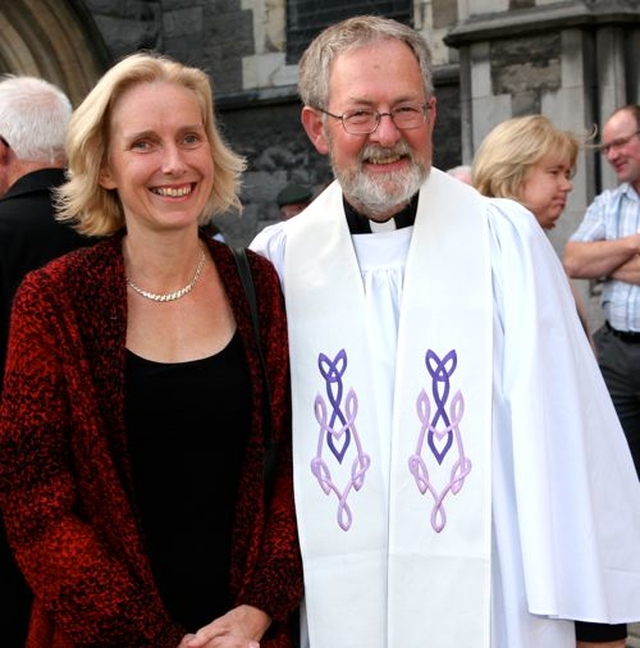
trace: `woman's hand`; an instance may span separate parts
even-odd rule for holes
[[[257,608],[247,605],[240,605],[197,631],[196,635],[190,634],[185,636],[177,648],[259,648],[259,641],[270,625],[271,619],[267,614]]]

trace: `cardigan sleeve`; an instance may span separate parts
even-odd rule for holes
[[[264,512],[264,530],[255,547],[255,564],[243,582],[237,602],[253,605],[267,612],[275,622],[285,623],[300,604],[303,589],[302,570],[294,508],[291,445],[291,416],[287,328],[282,294],[276,272],[269,261],[248,252],[257,296],[262,348],[268,373],[272,408],[272,433],[277,445],[276,464],[268,510]],[[253,507],[262,502],[263,484],[256,488],[255,479],[262,479],[263,441],[248,450],[255,453],[254,460],[249,459],[254,482],[251,489]],[[266,638],[273,634],[273,629]]]
[[[98,444],[100,432],[92,418],[80,416],[74,403],[87,397],[87,384],[78,379],[86,370],[86,361],[71,342],[74,336],[73,319],[56,298],[63,288],[49,281],[46,273],[38,272],[28,276],[14,302],[5,382],[0,409],[0,500],[5,518],[8,536],[18,563],[41,607],[45,608],[56,626],[77,646],[152,646],[176,648],[185,632],[170,620],[155,595],[128,566],[121,556],[116,556],[91,522],[78,493],[77,457],[90,456],[80,444]]]

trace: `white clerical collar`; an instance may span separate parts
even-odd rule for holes
[[[393,231],[401,228],[413,226],[416,215],[418,200],[418,193],[416,193],[406,207],[386,221],[382,222],[373,221],[355,210],[343,197],[343,203],[349,229],[351,234],[364,234]]]
[[[369,220],[369,226],[372,233],[394,231],[398,228],[395,218],[392,217],[387,220],[388,221],[380,222]]]

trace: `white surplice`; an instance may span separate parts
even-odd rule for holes
[[[614,623],[640,620],[640,489],[628,449],[588,343],[578,321],[568,283],[556,255],[531,214],[512,201],[489,200],[434,169],[420,192],[416,226],[397,231],[349,236],[339,186],[334,182],[301,216],[263,231],[251,246],[273,260],[283,281],[290,326],[294,417],[294,463],[296,498],[305,571],[306,604],[310,648],[402,648],[406,646],[496,648],[568,648],[575,645],[573,619]]]

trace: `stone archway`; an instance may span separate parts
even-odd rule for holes
[[[66,91],[75,106],[79,103],[109,65],[109,56],[101,36],[82,0],[13,0],[0,5],[0,73],[38,76],[56,84]]]

